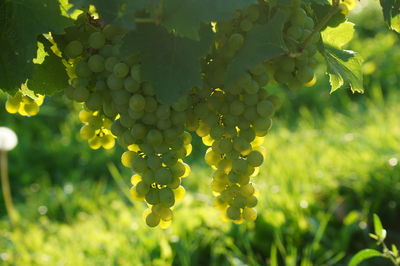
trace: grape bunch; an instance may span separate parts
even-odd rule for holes
[[[274,112],[274,106],[269,100],[264,90],[260,90],[247,92],[244,87],[235,87],[234,93],[228,90],[215,89],[195,107],[194,112],[198,116],[199,125],[195,132],[202,138],[204,144],[209,147],[205,155],[205,161],[215,170],[210,187],[216,196],[213,206],[222,211],[223,219],[240,223],[244,220],[251,221],[255,220],[257,214],[254,208],[257,203],[255,187],[251,180],[258,172],[260,167],[264,160],[265,150],[262,146],[264,140],[263,138],[269,131],[271,124],[271,118]],[[247,77],[252,78],[249,73]]]
[[[89,146],[94,149],[102,147],[108,149],[113,147],[116,137],[121,146],[127,148],[121,158],[122,164],[135,172],[131,179],[132,186],[131,195],[134,200],[145,201],[150,208],[146,211],[146,223],[151,227],[159,226],[164,228],[169,226],[173,216],[172,209],[176,201],[181,199],[186,192],[181,185],[181,179],[187,177],[190,172],[189,166],[183,162],[184,158],[190,154],[192,150],[191,141],[192,135],[184,130],[187,119],[187,111],[192,105],[189,96],[184,96],[172,105],[167,105],[160,102],[153,88],[150,83],[141,79],[141,65],[138,56],[123,57],[119,51],[124,31],[109,25],[94,27],[87,27],[88,20],[82,19],[77,19],[77,25],[67,31],[66,44],[63,50],[64,56],[73,68],[70,84],[65,90],[65,95],[70,99],[84,104],[84,108],[79,115],[81,121],[85,123],[80,132],[82,137],[88,140]]]
[[[87,140],[90,148],[96,150],[102,147],[105,149],[112,149],[115,145],[115,138],[111,131],[112,121],[100,112],[98,111],[91,111],[86,109],[80,110],[79,117],[80,121],[85,124],[80,128],[80,135],[83,139]]]
[[[43,104],[44,100],[44,96],[42,95],[34,95],[37,97],[33,98],[27,95],[25,95],[20,91],[19,91],[13,96],[9,96],[6,102],[5,107],[6,111],[9,113],[13,114],[17,113],[23,116],[34,116],[38,114],[39,112],[40,106]]]
[[[287,85],[291,89],[296,90],[306,85],[311,86],[315,84],[316,80],[314,70],[317,64],[315,56],[317,52],[317,44],[320,39],[319,33],[313,34],[314,26],[314,21],[310,15],[297,3],[292,8],[290,12],[290,19],[286,24],[284,30],[284,40],[289,50],[289,54],[280,57],[269,63],[274,71],[274,78],[278,83]],[[305,48],[304,45],[307,41],[307,45]]]

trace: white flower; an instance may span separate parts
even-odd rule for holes
[[[0,127],[0,150],[5,151],[9,151],[13,149],[14,149],[18,142],[15,132],[10,129],[6,127]]]

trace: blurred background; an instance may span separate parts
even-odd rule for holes
[[[318,82],[314,87],[291,91],[271,86],[267,89],[279,95],[283,105],[276,115],[272,130],[266,140],[268,156],[256,181],[260,192],[259,215],[255,223],[237,225],[222,222],[212,206],[212,195],[209,188],[212,170],[202,161],[203,150],[198,139],[194,141],[194,151],[189,159],[192,169],[192,175],[184,180],[187,193],[185,200],[176,206],[173,226],[167,230],[147,228],[142,217],[145,204],[132,202],[127,198],[131,173],[120,164],[121,149],[92,151],[79,135],[78,105],[73,104],[60,95],[46,98],[39,115],[30,118],[8,114],[4,109],[6,96],[0,94],[0,125],[12,128],[19,136],[19,146],[9,153],[9,172],[13,199],[19,214],[18,226],[11,226],[5,210],[4,201],[0,199],[0,265],[303,265],[346,265],[353,254],[364,248],[376,248],[376,244],[368,235],[372,230],[372,215],[377,212],[388,232],[388,243],[400,244],[400,41],[399,36],[386,28],[377,1],[362,1],[349,18],[357,24],[356,36],[347,48],[360,52],[364,58],[365,94],[353,94],[343,89],[329,95],[329,84],[323,68],[319,69]],[[390,265],[381,259],[373,259],[362,265]]]

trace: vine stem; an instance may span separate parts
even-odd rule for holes
[[[16,221],[15,211],[12,199],[9,180],[8,173],[8,164],[7,151],[3,150],[0,150],[0,162],[1,176],[1,180],[3,196],[7,213],[10,219],[11,224],[14,225]]]
[[[323,27],[328,23],[332,16],[336,14],[339,10],[340,0],[333,0],[333,4],[330,10],[316,26],[312,32],[308,37],[303,43],[301,46],[301,51],[302,51],[306,48],[307,48],[310,43],[315,35],[319,32],[320,32]]]

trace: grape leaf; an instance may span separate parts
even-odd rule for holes
[[[400,0],[380,0],[380,3],[382,7],[384,18],[387,23],[390,27],[392,29],[399,33],[400,33]]]
[[[33,72],[32,77],[28,80],[27,84],[28,88],[36,93],[44,95],[50,95],[62,90],[68,86],[68,76],[64,65],[62,62],[62,58],[55,55],[51,50],[51,44],[46,39],[42,38],[41,42],[44,46],[44,50],[46,53],[41,64],[34,64]]]
[[[34,1],[36,0],[20,0],[18,1],[7,1],[0,5],[0,14],[3,14],[0,20],[0,88],[6,91],[14,91],[29,78],[33,70],[33,64],[32,59],[36,56],[37,46],[37,36],[41,34],[50,32],[61,33],[65,27],[70,25],[74,22],[61,15],[58,1],[50,0]]]
[[[354,33],[354,24],[350,22],[345,22],[338,25],[340,26],[334,27],[327,27],[321,34],[324,43],[336,47],[341,48],[352,40]]]
[[[362,59],[360,55],[352,51],[346,50],[341,50],[330,45],[326,44],[324,54],[327,64],[327,71],[330,77],[331,93],[335,91],[345,85],[349,85],[352,91],[352,92],[356,92],[363,93],[363,82],[362,63]]]
[[[215,21],[219,21],[231,18],[234,14],[236,10],[241,9],[253,3],[258,2],[255,0],[166,0],[164,3],[163,18],[161,23],[169,30],[174,30],[179,35],[198,40],[200,35],[199,34],[200,27],[202,23],[209,23]]]
[[[143,10],[148,6],[149,2],[154,2],[155,0],[150,1],[148,0],[133,0],[129,1],[123,0],[115,0],[111,1],[107,0],[71,0],[70,2],[75,5],[69,10],[71,11],[84,6],[91,4],[95,6],[97,11],[100,13],[101,17],[106,23],[110,23],[117,26],[127,29],[135,29],[134,15],[136,11]]]
[[[246,71],[260,63],[261,63],[285,52],[286,50],[282,35],[283,31],[283,27],[287,17],[286,12],[278,11],[272,19],[266,23],[257,25],[247,34],[245,41],[241,49],[228,67],[224,82],[229,86],[236,81]]]
[[[181,96],[195,86],[202,86],[200,58],[206,55],[210,46],[212,37],[211,30],[207,27],[201,28],[201,39],[197,41],[182,37],[176,36],[170,33],[163,27],[152,24],[144,24],[139,26],[136,31],[131,31],[125,36],[121,51],[127,55],[132,54],[141,53],[142,65],[142,78],[151,82],[155,89],[157,94],[161,101],[167,104],[173,103]]]
[[[349,266],[356,266],[365,260],[374,257],[383,257],[383,255],[378,251],[371,249],[366,249],[359,251],[357,254],[353,256],[349,263]]]

